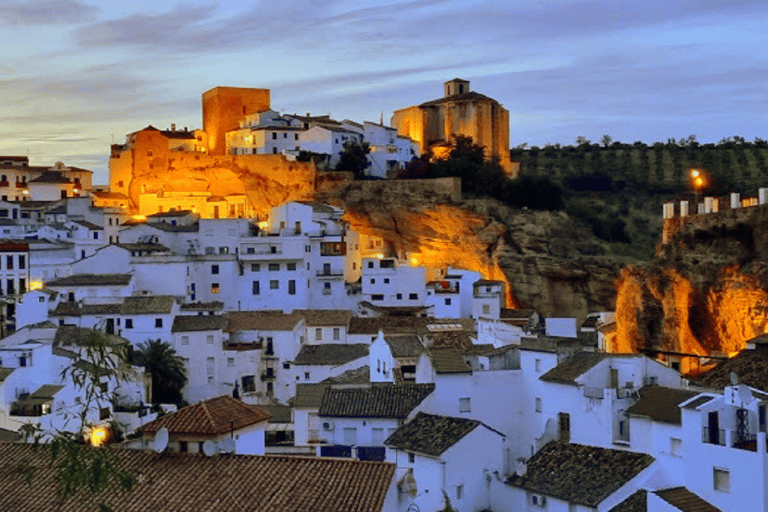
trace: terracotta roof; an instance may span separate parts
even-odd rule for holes
[[[431,347],[428,351],[432,361],[432,365],[436,373],[441,374],[472,373],[471,369],[458,350],[452,347]]]
[[[682,512],[720,512],[720,510],[684,487],[676,487],[655,491],[653,492],[662,499]]]
[[[369,353],[369,344],[321,344],[319,345],[303,345],[294,359],[292,364],[299,365],[341,365],[362,358],[367,357]]]
[[[731,372],[735,372],[738,377],[739,383],[764,391],[768,391],[768,350],[760,348],[753,350],[744,350],[734,357],[719,363],[716,367],[700,376],[697,381],[705,385],[721,389],[731,384],[730,377]]]
[[[462,354],[474,352],[472,335],[475,334],[465,331],[449,331],[445,332],[435,332],[428,335],[428,338],[431,339],[431,346],[436,347],[452,347],[459,351]]]
[[[171,331],[172,333],[181,332],[209,331],[212,330],[223,330],[227,324],[227,317],[220,315],[183,315],[175,317]]]
[[[627,410],[627,414],[638,416],[644,416],[649,418],[654,421],[676,424],[681,424],[681,414],[679,404],[699,394],[699,392],[682,389],[677,389],[658,386],[647,386],[639,389],[640,399]]]
[[[566,384],[576,385],[575,380],[605,359],[607,355],[603,353],[591,352],[578,352],[542,375],[539,379],[545,381]]]
[[[370,386],[350,388],[326,388],[319,411],[319,416],[342,417],[397,418],[404,418],[430,394],[435,390],[434,384],[405,384],[401,385],[387,384],[374,384]]]
[[[162,314],[168,314],[172,312],[175,298],[171,296],[134,296],[130,297],[125,297],[121,303],[111,304],[80,304],[76,302],[60,302],[51,314],[57,316],[80,316],[104,314],[123,315]]]
[[[113,488],[84,502],[78,496],[61,501],[56,491],[57,485],[55,465],[51,464],[49,452],[24,443],[0,443],[0,459],[3,463],[0,473],[0,500],[5,510],[75,512],[100,510],[98,503],[105,502],[114,511],[150,510],[154,512],[190,511],[209,512],[226,510],[239,511],[309,512],[320,511],[351,512],[381,512],[388,492],[394,487],[395,466],[390,463],[311,457],[224,455],[209,458],[193,454],[160,454],[145,450],[115,450],[115,457],[119,468],[127,470],[138,478],[134,488],[127,492]],[[31,485],[26,485],[16,469],[30,464],[35,468]]]
[[[632,494],[626,499],[608,511],[610,512],[647,512],[647,491],[642,489]]]
[[[553,441],[547,444],[528,460],[526,476],[513,475],[506,481],[510,485],[560,499],[565,501],[590,507],[595,507],[654,462],[654,458],[648,454],[602,448],[586,445],[561,443]]]
[[[294,310],[293,313],[300,315],[303,317],[307,326],[348,326],[351,319],[354,315],[349,310],[323,310],[319,309],[317,310]]]
[[[228,313],[228,324],[226,330],[229,332],[234,332],[246,330],[290,331],[294,329],[298,323],[302,319],[300,315],[294,313],[286,314],[279,311],[239,311]]]
[[[418,336],[412,335],[391,335],[389,336],[385,336],[384,339],[391,351],[393,357],[398,358],[410,358],[419,357],[426,349]]]
[[[257,423],[268,420],[271,415],[257,406],[245,404],[229,395],[222,395],[183,408],[175,412],[159,418],[142,426],[139,430],[145,434],[154,435],[161,427],[166,427],[171,435],[183,434],[205,436],[217,436],[244,428]]]
[[[132,274],[76,274],[69,276],[53,280],[46,283],[46,287],[81,286],[102,286],[127,285],[131,282]]]
[[[439,456],[462,439],[470,432],[479,426],[487,428],[481,421],[470,419],[435,415],[419,412],[413,419],[399,428],[385,440],[385,445],[395,449],[421,453],[433,456]]]

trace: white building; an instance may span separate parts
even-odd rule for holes
[[[299,142],[302,150],[320,154],[329,155],[329,159],[328,164],[330,168],[335,168],[338,163],[345,144],[350,143],[363,143],[363,135],[339,126],[327,125],[317,125],[299,133]]]

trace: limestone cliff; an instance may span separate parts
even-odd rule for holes
[[[755,206],[692,217],[678,229],[669,242],[659,247],[656,258],[644,266],[634,265],[623,269],[618,285],[617,308],[617,350],[624,351],[646,348],[701,354],[717,352],[733,353],[744,348],[746,340],[765,333],[768,321],[768,206]]]
[[[343,207],[346,212],[345,218],[353,229],[381,237],[389,242],[397,253],[421,252],[423,264],[436,267],[449,266],[480,271],[486,278],[506,281],[509,286],[508,305],[534,309],[546,316],[575,316],[582,319],[588,311],[613,309],[615,293],[614,285],[620,266],[602,256],[600,247],[593,242],[590,234],[561,213],[512,210],[493,200],[449,201],[430,190],[413,190],[410,194],[389,186],[388,182],[355,182],[320,193],[319,199]]]

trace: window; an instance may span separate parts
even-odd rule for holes
[[[715,467],[713,470],[713,486],[715,490],[722,492],[730,492],[730,474],[729,470]]]
[[[542,399],[538,397],[536,397],[535,400],[535,411],[537,412],[541,412],[542,410]]]
[[[268,355],[274,355],[274,351],[273,338],[271,337],[267,337],[266,342],[266,347],[265,354]],[[272,369],[268,369],[268,371],[270,370]]]
[[[297,264],[294,262],[291,262],[287,263],[287,270],[290,271],[296,271],[297,267]]]
[[[180,441],[179,444],[179,448],[180,452],[184,453],[188,452],[188,442],[186,441]]]
[[[181,341],[182,345],[189,345],[189,336],[182,336]]]
[[[212,283],[211,286],[211,293],[214,294],[219,294],[220,292],[220,284],[218,283]]]
[[[234,367],[234,359],[233,357],[229,357],[228,359],[227,357],[227,366],[230,367]]]
[[[340,328],[336,327],[334,327],[333,330],[333,340],[340,340]]]
[[[459,398],[459,412],[462,413],[467,413],[471,412],[471,408],[470,399],[469,397],[462,397],[464,398]]]
[[[374,263],[371,261],[369,261],[367,265],[370,269],[374,268]]]
[[[207,335],[206,338],[206,343],[209,344],[213,344],[214,342],[214,336],[212,335]]]
[[[444,302],[446,306],[447,305],[451,305],[451,298],[446,298]]]
[[[14,264],[13,257],[11,254],[10,256],[6,256],[6,268],[10,270],[13,269],[14,269]]]
[[[26,293],[26,279],[24,278],[20,278],[19,281],[19,293],[23,294]]]
[[[402,300],[402,293],[397,293],[396,295],[396,299],[398,300]]]
[[[322,332],[322,328],[316,328],[315,331],[315,339],[317,340],[321,340],[323,339]]]
[[[409,296],[409,300],[418,300],[418,294],[414,293],[410,293]]]
[[[384,299],[384,295],[382,294],[374,294],[371,296],[371,300],[374,301],[383,301]]]
[[[280,269],[280,264],[278,263],[269,263],[268,266],[268,270],[271,271],[279,271]]]
[[[289,280],[288,283],[288,294],[291,295],[295,295],[296,293],[296,281],[294,280]]]
[[[411,452],[409,452],[408,455],[408,462],[412,464],[413,463],[415,462],[415,454]]]
[[[541,371],[541,359],[537,359],[539,358],[535,359],[535,371],[538,373],[542,372]]]
[[[304,374],[304,378],[305,380],[309,380],[310,376],[310,373],[309,372],[305,372]]]
[[[125,321],[125,328],[128,329],[132,329],[133,327],[133,319],[131,318],[126,318]]]
[[[211,265],[211,274],[214,275],[218,275],[219,273],[219,265],[217,264],[213,264],[215,265]]]
[[[370,284],[375,284],[376,280],[375,282],[375,278],[371,278],[370,280]]]
[[[270,280],[270,289],[279,289],[279,281],[277,280]]]
[[[156,329],[157,328],[162,328],[163,326],[163,319],[161,318],[156,318],[154,324]]]
[[[259,272],[260,270],[260,264],[256,263],[252,264],[251,265],[251,271],[254,272]],[[249,250],[250,252],[250,249]]]
[[[458,485],[456,488],[456,499],[462,499],[463,491],[463,485]]]
[[[253,281],[252,284],[252,294],[255,295],[259,295],[260,293],[260,285],[259,281]]]
[[[484,315],[490,314],[490,306],[488,305],[483,305],[482,308],[482,314],[486,314]]]
[[[21,269],[25,269],[26,264],[24,255],[19,255],[18,260],[18,268]]]
[[[206,367],[208,379],[208,383],[214,383],[215,367],[215,357],[206,357]]]
[[[255,392],[255,379],[253,375],[249,375],[247,376],[242,376],[241,380],[243,392]]]
[[[390,279],[388,278],[384,278],[383,282],[385,283],[383,284],[388,284],[390,283]]]
[[[353,445],[357,444],[357,428],[344,428],[343,430],[344,444],[350,446],[348,445]]]

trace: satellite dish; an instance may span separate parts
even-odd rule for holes
[[[203,453],[208,457],[212,457],[218,453],[218,447],[215,441],[210,440],[206,440],[203,444]]]
[[[226,453],[231,454],[235,452],[235,442],[232,438],[222,439],[219,443],[219,448],[222,453]]]
[[[165,427],[161,427],[158,431],[155,437],[154,444],[154,450],[159,453],[162,453],[166,448],[168,444],[169,436],[169,430]]]
[[[730,379],[731,385],[735,386],[738,385],[738,377],[736,373],[737,372],[731,371],[730,374]]]
[[[741,407],[745,406],[751,402],[753,398],[751,391],[748,386],[744,385],[738,386],[738,395],[741,402]]]

